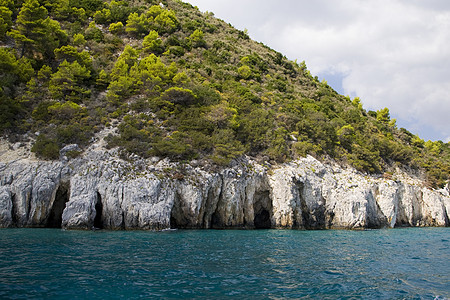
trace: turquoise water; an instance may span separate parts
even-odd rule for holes
[[[357,231],[235,230],[207,230],[151,232],[139,231],[126,232],[96,231],[66,231],[55,229],[0,229],[0,299],[97,299],[140,298],[261,299],[303,298],[320,299],[444,299],[450,297],[450,230],[446,228],[410,228],[404,229]]]

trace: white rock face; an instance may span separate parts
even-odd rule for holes
[[[157,230],[169,228],[288,228],[311,229],[338,228],[374,228],[404,226],[449,226],[450,200],[448,188],[438,191],[427,189],[419,181],[401,174],[401,180],[396,181],[365,176],[352,169],[345,169],[333,164],[325,165],[313,158],[309,157],[270,169],[248,160],[219,172],[212,172],[186,165],[180,165],[157,159],[126,161],[119,159],[115,153],[93,148],[80,157],[70,161],[48,162],[24,159],[0,163],[0,227],[60,227],[70,229],[90,229],[95,227],[116,230],[146,229]]]
[[[0,189],[0,227],[9,227],[13,225],[13,220],[12,216],[13,210],[12,202],[11,200],[12,196],[10,192],[10,188],[7,186],[1,186]]]

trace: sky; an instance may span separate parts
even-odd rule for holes
[[[435,140],[450,141],[450,1],[446,0],[287,0],[280,1],[267,0],[184,0],[204,11],[213,12],[215,16],[241,30],[247,29],[250,37],[281,53],[291,60],[304,61],[313,75],[325,80],[340,94],[361,98],[365,110],[378,110],[388,106],[392,118],[396,118],[398,127],[403,127],[425,140]]]

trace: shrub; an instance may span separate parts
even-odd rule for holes
[[[201,30],[197,29],[189,36],[189,40],[194,48],[202,47],[206,47],[206,42],[204,39],[204,34]]]
[[[114,34],[119,34],[123,32],[124,31],[124,27],[123,23],[119,21],[120,22],[115,23],[111,23],[109,27],[109,31]]]
[[[29,60],[25,58],[17,59],[15,55],[13,50],[7,49],[9,48],[0,47],[0,95],[14,97],[19,85],[29,81],[34,74],[34,71]]]
[[[139,15],[138,13],[131,13],[128,17],[126,24],[126,32],[136,36],[147,33],[148,21],[144,14]]]
[[[271,90],[277,90],[281,92],[286,92],[287,88],[287,84],[286,79],[279,77],[275,79],[274,79],[269,82],[268,87]]]
[[[337,135],[340,143],[344,148],[350,150],[352,145],[355,138],[355,129],[350,125],[344,125],[337,131]]]
[[[238,68],[238,73],[240,77],[244,79],[248,79],[252,76],[252,72],[250,67],[246,65],[245,65]]]
[[[91,92],[84,84],[90,79],[91,75],[90,71],[86,67],[81,65],[76,61],[70,63],[66,60],[60,64],[57,72],[52,75],[49,87],[49,91],[52,97],[59,100],[69,100],[75,102],[82,102],[85,98],[89,97]]]
[[[366,148],[359,145],[354,145],[353,150],[352,148],[352,153],[347,156],[350,164],[358,170],[360,171],[372,173],[378,172],[382,169],[379,163],[379,155],[376,151],[372,151]]]
[[[220,102],[221,97],[219,93],[214,89],[208,85],[201,84],[203,85],[197,85],[192,88],[192,89],[194,93],[197,97],[197,102],[202,105],[212,105]]]
[[[86,42],[84,35],[80,33],[76,34],[74,34],[73,39],[73,44],[77,46],[81,46],[85,44]]]
[[[13,128],[16,123],[18,120],[18,115],[22,108],[20,104],[16,101],[8,97],[4,96],[0,94],[0,132],[1,134],[4,130]]]
[[[6,35],[6,33],[12,26],[12,21],[11,19],[12,13],[10,9],[4,6],[0,6],[0,40],[1,40],[5,39]]]
[[[93,16],[96,23],[101,24],[106,24],[110,22],[111,20],[111,11],[108,9],[105,8],[101,10],[95,12]]]
[[[209,156],[216,164],[223,165],[228,165],[232,159],[234,159],[240,156],[244,153],[244,146],[237,140],[235,138],[234,132],[230,129],[219,129],[214,132],[212,137],[213,147],[213,153]]]
[[[36,141],[31,150],[33,152],[40,158],[53,160],[59,158],[59,151],[60,149],[55,139],[50,138],[43,134],[42,134],[38,136]]]
[[[158,33],[157,32],[153,30],[148,35],[144,37],[143,42],[143,50],[147,52],[152,52],[158,54],[164,53],[164,49],[162,45],[162,41],[159,37]]]
[[[273,124],[270,113],[261,108],[254,108],[250,113],[244,116],[241,115],[240,122],[240,126],[238,130],[238,138],[243,144],[248,145],[250,152],[259,152],[265,150],[269,146],[269,142],[266,134],[271,128]]]
[[[77,61],[80,65],[84,67],[91,73],[92,67],[92,61],[90,53],[84,50],[79,53],[78,49],[72,46],[63,46],[54,50],[57,61],[61,63],[64,61],[71,63]],[[74,70],[74,76],[85,76],[80,74],[78,70]],[[76,68],[76,66],[71,66],[72,68]],[[90,74],[86,77],[88,78]]]
[[[237,119],[237,110],[230,107],[228,103],[225,101],[211,107],[210,110],[206,115],[206,119],[212,123],[219,128],[223,128],[230,127],[236,130],[239,126],[239,123]]]
[[[179,22],[175,15],[174,11],[168,10],[162,10],[159,5],[154,5],[148,10],[147,15],[153,15],[153,22],[151,23],[151,27],[156,30],[160,33],[170,33],[175,31],[179,26]]]
[[[51,118],[51,114],[49,112],[48,108],[56,103],[56,101],[44,101],[40,103],[39,103],[33,111],[32,114],[32,116],[35,121],[40,121],[49,122]]]
[[[319,145],[315,145],[307,141],[298,141],[300,142],[295,142],[292,147],[292,149],[294,152],[295,156],[305,157],[309,154],[315,156],[319,153],[323,151],[322,150]]]
[[[84,35],[87,40],[93,40],[97,42],[102,42],[104,38],[103,32],[99,29],[94,21],[92,21],[89,25],[89,27],[85,30],[85,34]]]
[[[159,5],[154,5],[145,12],[141,14],[136,13],[136,12],[129,14],[126,27],[127,32],[136,36],[147,34],[150,30],[154,30],[161,34],[166,33],[170,33],[174,31],[178,28],[179,22],[176,17],[174,12],[172,11],[161,8]]]
[[[60,145],[77,144],[82,145],[86,145],[89,140],[93,134],[93,128],[89,126],[82,126],[78,123],[74,122],[74,123],[66,125],[58,126],[56,130],[57,140],[58,144]]]
[[[93,14],[104,6],[104,2],[101,0],[71,0],[70,3],[73,7],[83,8],[87,13],[88,15],[92,16]]]
[[[191,90],[178,87],[172,87],[162,93],[161,98],[162,100],[171,102],[175,104],[188,105],[193,104],[197,97],[196,96]]]
[[[125,23],[130,13],[137,11],[138,9],[137,7],[130,5],[129,6],[129,1],[116,1],[112,0],[109,4],[111,22],[120,22]]]
[[[183,47],[179,46],[170,46],[168,50],[169,51],[168,53],[173,55],[177,57],[180,57],[184,55],[185,53],[185,51]]]
[[[282,162],[286,160],[289,154],[287,142],[287,130],[284,128],[280,127],[273,131],[270,135],[269,140],[270,138],[270,143],[269,148],[264,152],[272,159],[273,159],[278,162]]]
[[[47,107],[48,113],[52,117],[53,121],[51,122],[56,122],[69,123],[74,120],[80,120],[83,116],[87,115],[87,109],[82,107],[74,102],[68,101],[64,103],[57,102]]]
[[[196,152],[193,148],[190,139],[189,135],[185,133],[176,131],[170,135],[164,138],[157,138],[156,141],[151,143],[152,148],[150,151],[150,153],[157,156],[168,157],[175,159],[191,159],[196,156]]]

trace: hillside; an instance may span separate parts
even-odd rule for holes
[[[108,148],[120,147],[123,159],[133,154],[146,159],[153,156],[166,157],[173,161],[192,161],[222,167],[245,154],[262,163],[280,163],[311,155],[323,161],[334,160],[344,166],[350,165],[362,172],[383,174],[388,178],[397,167],[422,175],[430,187],[442,187],[450,178],[450,143],[425,141],[402,127],[398,129],[387,108],[376,111],[366,111],[360,98],[351,99],[335,92],[325,81],[321,82],[308,71],[305,62],[297,63],[262,44],[252,41],[247,34],[214,17],[212,13],[201,13],[198,9],[180,1],[27,0],[23,1],[0,0],[0,133],[13,142],[33,141],[32,151],[41,159],[58,160],[60,149],[69,144],[78,144],[81,150],[92,144],[96,133],[106,128],[116,133],[107,136]],[[81,151],[72,151],[70,155],[77,156]]]

